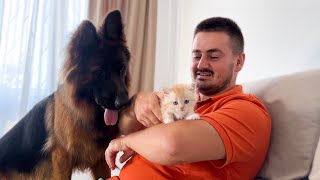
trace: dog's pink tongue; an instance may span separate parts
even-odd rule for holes
[[[118,117],[118,111],[114,110],[105,109],[104,116],[104,118],[105,124],[109,126],[110,125],[115,125],[117,123]]]

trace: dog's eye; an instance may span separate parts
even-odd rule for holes
[[[91,72],[97,76],[101,75],[101,71],[100,70],[96,70],[96,71]]]
[[[103,68],[105,69],[100,69],[93,72],[92,72],[96,77],[100,79],[100,78],[105,79],[107,76],[108,72],[110,72],[110,70]]]
[[[122,65],[120,69],[120,71],[125,71],[126,67],[125,65]]]
[[[124,64],[120,66],[120,74],[123,74],[123,76],[126,72],[126,64],[125,66]]]
[[[184,103],[187,104],[189,103],[189,100],[185,100]]]
[[[178,105],[178,102],[176,101],[173,102],[174,105]]]

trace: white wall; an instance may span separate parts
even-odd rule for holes
[[[239,83],[300,71],[311,69],[320,68],[320,1],[316,0],[297,1],[285,0],[241,0],[243,1],[229,0],[220,1],[216,0],[179,0],[175,1],[165,0],[160,0],[158,8],[158,30],[155,89],[175,83],[182,82],[190,82],[191,47],[194,27],[201,21],[209,17],[218,16],[228,17],[236,21],[242,30],[245,40],[245,46],[246,60],[244,68],[237,78]],[[164,47],[171,51],[169,55]],[[164,19],[167,23],[163,23]]]
[[[179,36],[177,36],[178,32],[177,17],[178,19],[178,1],[166,0],[158,0],[157,30],[157,39],[156,46],[157,46],[156,53],[156,59],[155,78],[154,89],[158,90],[164,87],[172,85],[173,82],[176,82],[176,76],[177,72],[175,67],[177,66],[177,58],[176,60],[177,55],[176,48]]]

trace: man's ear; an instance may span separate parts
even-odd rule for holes
[[[106,16],[106,17],[102,26],[99,31],[103,38],[107,40],[124,40],[124,36],[123,29],[122,20],[121,16],[120,11],[116,10],[111,12]]]
[[[242,68],[244,64],[245,60],[245,54],[244,53],[240,53],[237,57],[235,69],[235,72],[239,72]]]

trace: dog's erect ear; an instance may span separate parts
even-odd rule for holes
[[[110,12],[105,19],[100,31],[103,37],[108,40],[124,40],[124,36],[123,29],[122,20],[121,16],[120,11],[116,10],[111,12]]]
[[[80,25],[76,31],[73,35],[71,40],[69,44],[69,50],[71,57],[72,60],[78,60],[79,58],[86,57],[89,55],[92,50],[92,49],[97,47],[99,43],[99,40],[98,35],[94,26],[90,21],[86,20],[80,24]]]
[[[73,68],[80,63],[86,62],[87,59],[95,53],[97,48],[99,45],[99,37],[94,26],[90,21],[86,20],[81,23],[77,29],[73,34],[71,39],[68,45],[67,52],[67,60],[66,60],[62,70],[61,80],[59,81],[63,82],[66,80],[76,79],[74,78],[79,77],[78,73],[80,73],[78,68]]]

